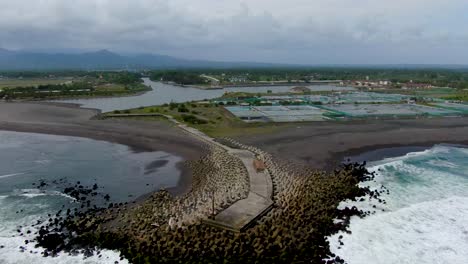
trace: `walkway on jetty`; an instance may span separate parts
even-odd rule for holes
[[[179,127],[179,128],[197,138],[209,144],[215,145],[224,149],[227,153],[240,159],[244,165],[248,173],[249,177],[250,188],[247,198],[237,201],[214,217],[214,219],[205,219],[202,221],[206,224],[236,232],[242,231],[249,226],[252,222],[266,213],[273,207],[272,194],[272,181],[268,171],[258,172],[253,164],[256,157],[254,153],[250,151],[242,149],[235,149],[220,143],[202,132],[194,128],[180,122],[171,116],[162,114],[152,113],[150,114],[111,114],[105,115],[106,118],[111,117],[128,117],[159,116],[164,117]]]

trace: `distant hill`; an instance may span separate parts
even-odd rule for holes
[[[426,64],[383,64],[379,65],[365,64],[323,64],[319,65],[315,64],[305,65],[282,64],[247,62],[228,62],[197,60],[188,60],[164,55],[152,54],[124,55],[119,54],[106,50],[102,50],[94,52],[78,53],[53,53],[22,51],[12,51],[0,48],[0,71],[19,70],[118,70],[165,69],[188,68],[248,68],[289,67],[350,68],[367,68],[390,69],[443,69],[468,70],[468,65],[448,65]]]
[[[181,59],[169,56],[152,54],[142,54],[131,56],[126,56],[111,52],[107,50],[75,54],[61,53],[49,53],[16,51],[11,51],[0,48],[0,70],[75,70],[109,70],[132,69],[149,69],[172,68],[207,68],[211,67],[216,68],[243,67],[262,67],[281,66],[276,64],[243,62],[219,62]]]

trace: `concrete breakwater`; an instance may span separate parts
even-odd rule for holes
[[[232,231],[240,231],[247,226],[254,220],[269,210],[273,204],[271,199],[272,193],[272,184],[270,176],[268,172],[259,172],[254,168],[253,161],[257,159],[256,154],[247,148],[241,149],[235,149],[221,143],[212,138],[200,131],[192,127],[186,125],[180,122],[169,115],[159,114],[108,114],[101,117],[108,118],[151,116],[159,116],[165,118],[176,125],[182,130],[194,137],[204,142],[215,149],[225,150],[222,152],[218,152],[219,157],[223,155],[229,156],[232,158],[240,160],[247,174],[250,187],[247,196],[242,199],[239,199],[228,207],[218,214],[214,214],[214,208],[212,208],[212,215],[208,218],[204,218],[206,224],[228,229]],[[224,166],[226,165],[221,158],[217,158],[215,158],[217,166]]]
[[[248,196],[249,184],[247,172],[240,161],[232,156],[226,155],[224,150],[209,145],[207,151],[209,154],[199,161],[193,161],[186,164],[193,170],[193,178],[191,191],[180,197],[172,197],[165,191],[155,193],[143,202],[132,208],[124,208],[124,210],[111,210],[112,217],[120,220],[113,222],[111,229],[116,227],[123,232],[129,228],[144,236],[150,226],[155,229],[164,228],[162,229],[172,230],[197,223],[202,219],[206,218],[223,210],[233,203]]]
[[[353,209],[337,210],[339,201],[364,195],[367,191],[357,186],[360,181],[367,179],[367,173],[361,165],[349,166],[331,174],[327,174],[297,167],[276,159],[262,150],[225,139],[230,144],[222,144],[196,130],[167,117],[180,128],[205,143],[205,156],[199,160],[187,162],[193,173],[192,188],[187,194],[175,198],[166,191],[160,191],[153,194],[137,203],[123,204],[109,204],[109,208],[64,218],[58,213],[57,221],[53,220],[37,241],[46,248],[44,255],[53,255],[60,251],[70,252],[74,248],[87,248],[92,251],[95,247],[120,250],[122,256],[134,263],[172,263],[181,261],[188,263],[210,263],[224,261],[232,263],[245,262],[277,262],[310,261],[317,263],[327,259],[330,264],[342,261],[331,253],[325,236],[345,228],[350,216],[361,213]],[[249,201],[249,196],[258,198],[262,201],[271,201],[274,205],[265,204],[269,210],[258,210],[259,214],[247,221],[251,226],[238,232],[233,232],[205,224],[201,221],[214,215],[218,216],[227,211],[241,201]],[[251,173],[253,158],[262,160],[266,165],[266,172],[262,175]],[[48,237],[56,240],[55,230],[69,230],[69,236],[60,243],[49,243]],[[237,205],[238,216],[243,216],[246,208]],[[343,222],[335,223],[334,218],[342,218]]]
[[[273,181],[273,199],[276,205],[249,228],[237,233],[203,224],[200,219],[209,217],[212,213],[212,201],[207,193],[215,189],[215,211],[221,213],[223,207],[247,197],[249,189],[246,171],[240,160],[226,153],[224,149],[210,145],[206,146],[207,155],[201,159],[188,164],[193,170],[193,188],[189,193],[181,197],[172,197],[166,190],[155,193],[138,204],[109,205],[108,209],[95,213],[85,214],[63,226],[77,235],[64,240],[71,245],[59,248],[71,248],[75,243],[81,247],[118,249],[125,258],[134,263],[172,263],[180,261],[188,263],[210,263],[224,261],[230,263],[247,262],[272,262],[311,261],[317,264],[328,258],[327,263],[341,263],[341,259],[330,253],[325,236],[345,228],[350,216],[361,213],[353,209],[337,210],[339,201],[364,195],[367,192],[356,184],[368,177],[362,166],[349,166],[332,174],[328,174],[297,169],[279,162],[266,152],[231,141],[233,145],[249,149],[257,154],[266,164]],[[341,218],[343,222],[334,222],[334,218]]]

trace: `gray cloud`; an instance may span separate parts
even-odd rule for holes
[[[76,1],[50,0],[10,1],[0,0],[0,47],[15,49],[73,49],[92,50],[105,48],[122,52],[151,52],[191,58],[222,60],[248,60],[297,63],[468,63],[468,32],[465,26],[468,22],[468,3],[464,0],[441,1],[437,0],[291,0],[287,1],[273,0],[254,0],[244,1],[222,0],[135,0],[131,1],[117,0],[84,0]]]

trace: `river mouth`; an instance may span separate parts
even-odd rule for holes
[[[38,221],[43,221],[58,211],[76,207],[77,201],[66,192],[65,188],[72,186],[94,187],[95,196],[89,196],[92,204],[99,206],[108,202],[115,203],[130,203],[139,197],[164,188],[173,188],[178,185],[181,175],[181,171],[178,165],[183,158],[163,152],[142,152],[136,153],[126,146],[83,138],[37,134],[0,131],[0,255],[1,263],[29,263],[38,261],[42,263],[55,262],[57,259],[44,259],[33,246],[25,250],[21,248],[25,246],[24,240],[33,235],[35,229],[30,226]],[[99,259],[97,255],[91,259],[89,263],[96,263],[120,261],[119,253],[105,250]],[[62,256],[64,262],[81,263],[84,256]],[[24,233],[22,237],[18,236],[17,230],[19,226],[28,227],[31,233]],[[108,194],[108,199],[102,199]]]
[[[292,88],[289,86],[231,87],[222,89],[210,90],[204,90],[191,87],[183,87],[152,81],[148,78],[143,78],[144,84],[151,87],[152,90],[140,95],[124,97],[104,98],[96,98],[61,100],[55,100],[52,102],[69,103],[78,104],[85,108],[99,109],[103,112],[110,112],[115,110],[119,110],[158,105],[174,102],[178,103],[217,98],[222,96],[225,92],[238,92],[261,93],[271,92],[274,93],[282,93],[287,92]],[[347,90],[355,90],[350,87],[340,87],[329,85],[317,85],[312,88],[318,91]]]

